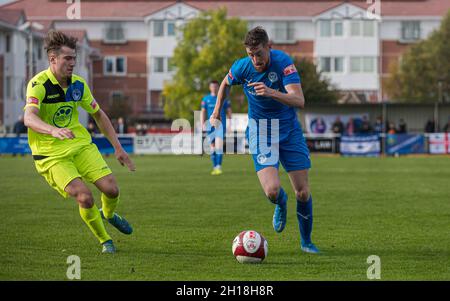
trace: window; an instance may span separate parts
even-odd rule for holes
[[[341,22],[335,22],[334,25],[334,36],[340,37],[343,36],[343,23]]]
[[[330,37],[331,35],[331,21],[322,20],[319,24],[320,24],[320,36],[323,37]]]
[[[6,48],[6,53],[12,52],[11,51],[11,37],[8,33],[5,37],[6,41],[5,40]]]
[[[175,67],[173,63],[173,59],[171,57],[167,58],[168,73],[169,72],[171,72],[175,70]]]
[[[361,28],[360,21],[351,21],[350,29],[351,29],[350,35],[353,36],[360,36],[361,34]]]
[[[366,20],[362,22],[363,26],[363,30],[362,30],[364,38],[365,37],[371,37],[375,36],[375,22],[373,21],[368,21]]]
[[[362,73],[360,72],[368,73],[372,73],[376,71],[376,58],[374,57],[351,57],[350,60],[350,71],[353,73]]]
[[[107,75],[125,75],[126,73],[126,58],[122,56],[116,56],[118,57],[112,56],[108,56],[104,58],[104,74]]]
[[[168,22],[167,25],[167,35],[170,36],[175,36],[175,23],[173,22]]]
[[[329,57],[323,57],[321,58],[320,59],[320,68],[322,72],[331,72],[331,58]]]
[[[334,72],[341,73],[344,71],[344,58],[342,57],[335,57],[334,60]]]
[[[294,22],[275,22],[275,26],[274,39],[276,41],[293,41],[294,39],[294,32],[295,28],[294,26]]]
[[[160,73],[164,72],[164,57],[154,57],[153,62],[153,72],[158,73]]]
[[[106,28],[104,41],[107,43],[122,43],[126,42],[124,29],[121,22],[113,22],[108,24],[110,25]]]
[[[420,39],[420,21],[402,21],[401,26],[401,34],[402,40],[408,41],[412,41]]]
[[[340,73],[344,72],[344,58],[342,57],[321,57],[320,60],[319,64],[320,68],[321,71],[327,73]]]
[[[164,21],[154,21],[153,26],[153,36],[158,37],[160,37],[164,36]]]

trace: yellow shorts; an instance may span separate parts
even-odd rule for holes
[[[70,196],[65,191],[66,186],[73,180],[77,178],[84,178],[87,182],[94,183],[99,179],[112,173],[111,169],[108,166],[94,143],[92,143],[73,151],[64,156],[54,157],[49,157],[35,161],[35,166],[39,174],[43,176],[49,184],[52,187],[60,193],[64,197],[66,198]]]

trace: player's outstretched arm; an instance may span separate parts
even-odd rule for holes
[[[218,120],[220,120],[220,112],[224,103],[226,96],[229,95],[229,94],[231,87],[228,81],[228,76],[225,76],[219,88],[216,104],[213,112],[210,117],[210,124],[214,126],[216,125]]]
[[[29,106],[31,107],[26,107],[24,117],[24,124],[29,128],[38,133],[52,135],[52,136],[61,140],[67,139],[71,139],[75,138],[74,134],[70,129],[64,128],[58,128],[51,125],[43,121],[39,116],[39,110],[37,107],[33,107]]]
[[[253,86],[257,95],[265,97],[269,97],[278,101],[286,105],[293,107],[304,108],[305,101],[302,89],[301,84],[289,84],[285,86],[287,93],[285,93],[272,89],[268,87],[262,82],[255,82],[247,85],[249,86]]]
[[[121,145],[114,129],[109,118],[103,110],[99,109],[98,111],[92,114],[92,116],[99,128],[102,133],[109,141],[114,148],[115,152],[115,156],[122,166],[126,165],[130,171],[135,171],[135,165]]]

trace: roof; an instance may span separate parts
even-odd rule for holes
[[[205,1],[199,0],[175,1],[129,0],[131,1],[82,0],[81,5],[81,17],[87,19],[110,19],[119,18],[140,19],[180,2],[201,10],[216,9],[223,6],[227,7],[229,16],[241,17],[313,17],[337,6],[344,3],[349,3],[366,9],[372,5],[365,0],[332,1],[320,0],[275,1],[253,0],[240,1],[236,0],[220,1]],[[439,17],[445,15],[450,8],[450,0],[381,0],[381,16],[434,16]],[[46,19],[50,20],[61,19],[67,19],[66,12],[70,5],[64,0],[20,0],[1,6],[1,10],[24,10],[29,19]]]
[[[24,11],[21,9],[13,9],[3,10],[4,9],[0,10],[0,21],[12,25],[17,25],[21,17],[24,16]]]

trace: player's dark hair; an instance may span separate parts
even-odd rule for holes
[[[47,34],[47,35],[45,39],[45,48],[48,55],[52,52],[56,52],[58,54],[62,47],[65,46],[72,49],[76,49],[77,38],[69,36],[60,31],[52,30],[50,30]]]
[[[260,46],[258,45],[266,46],[269,42],[269,38],[266,31],[260,26],[257,26],[249,31],[247,34],[245,38],[244,45],[248,48],[254,48]]]
[[[208,83],[211,84],[218,84],[219,86],[219,82],[216,80],[212,80]]]

